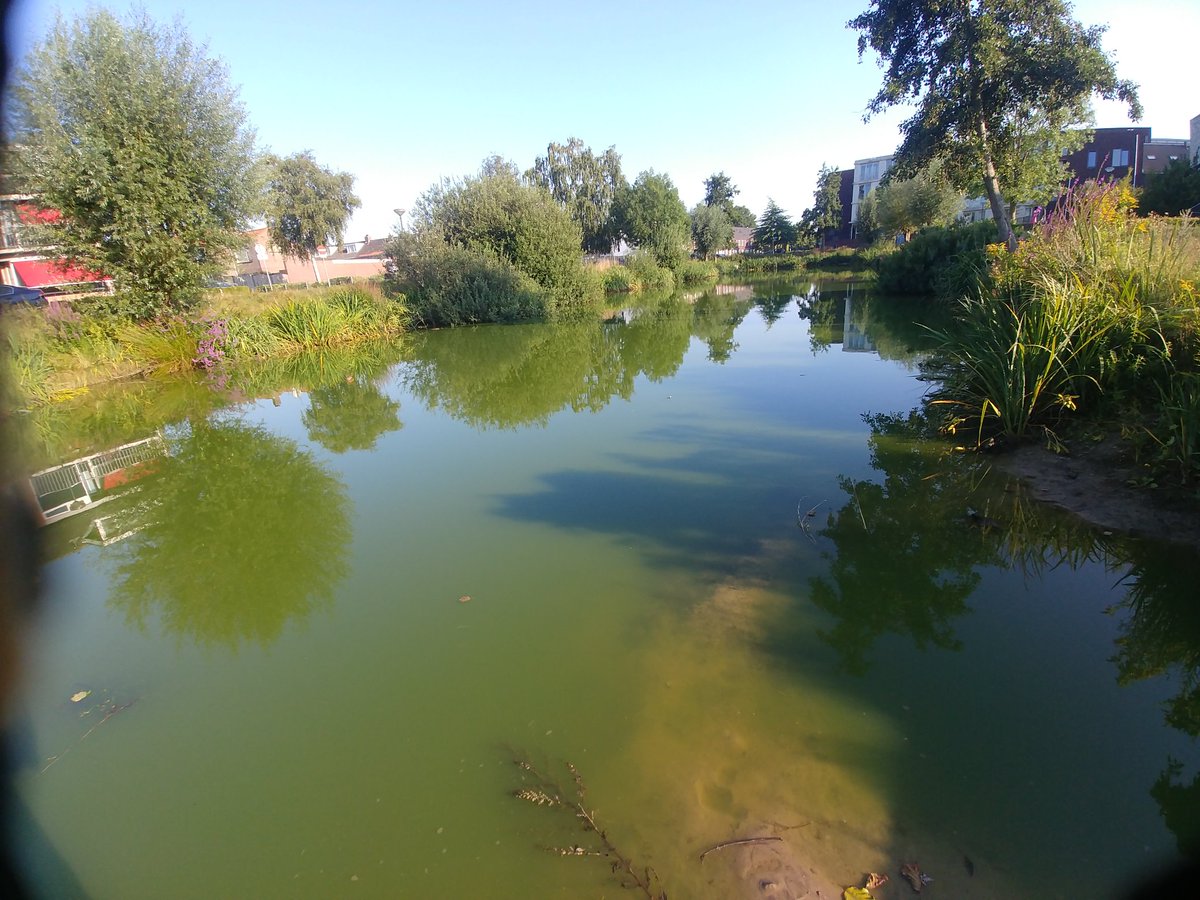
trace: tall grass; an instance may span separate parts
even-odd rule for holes
[[[226,307],[202,311],[198,316],[138,324],[117,321],[107,316],[75,313],[70,307],[6,311],[2,322],[7,350],[4,363],[13,392],[4,402],[7,408],[34,406],[54,400],[64,392],[119,377],[144,372],[178,372],[211,367],[225,360],[255,359],[393,338],[403,330],[407,313],[401,299],[385,298],[378,288],[355,286],[290,293],[291,300],[243,306],[239,313]]]
[[[931,401],[946,412],[948,428],[969,430],[977,446],[999,438],[1020,439],[1040,434],[1054,442],[1059,425],[1076,415],[1118,423],[1137,454],[1152,468],[1187,483],[1200,477],[1200,309],[1200,230],[1188,219],[1136,218],[1134,197],[1123,184],[1091,184],[1075,188],[1013,254],[991,246],[993,294],[961,301],[956,325],[937,334],[941,345],[927,366],[927,375],[941,382]]]

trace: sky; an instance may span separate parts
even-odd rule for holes
[[[386,236],[400,223],[395,209],[410,209],[419,195],[442,178],[474,174],[484,158],[497,153],[526,170],[550,143],[576,136],[598,153],[614,145],[630,181],[647,168],[671,176],[688,208],[703,199],[705,178],[723,170],[740,190],[737,200],[759,215],[771,197],[795,219],[810,204],[821,165],[850,168],[856,159],[892,153],[908,110],[897,108],[864,122],[865,107],[880,85],[881,71],[872,54],[858,62],[855,33],[845,23],[867,8],[867,2],[655,0],[579,3],[568,0],[353,0],[349,3],[263,0],[145,0],[140,6],[161,23],[179,19],[195,40],[225,62],[262,148],[283,155],[310,149],[322,165],[353,174],[362,204],[348,226],[346,240]],[[1104,45],[1116,61],[1119,76],[1139,82],[1144,117],[1155,138],[1188,137],[1189,119],[1200,114],[1200,91],[1194,87],[1194,41],[1200,30],[1200,1],[1168,0],[1142,3],[1078,0],[1073,13],[1083,24],[1108,24]],[[9,23],[10,50],[15,61],[47,33],[57,12],[69,19],[98,4],[124,15],[131,7],[126,2],[15,0]],[[1097,127],[1133,125],[1117,103],[1096,106]]]

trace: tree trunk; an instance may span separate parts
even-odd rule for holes
[[[990,150],[988,130],[985,122],[980,119],[979,128],[984,166],[984,183],[994,220],[997,226],[1000,240],[1005,243],[1010,253],[1016,251],[1018,244],[1016,236],[1012,230],[1005,202],[1001,194],[992,154]]]

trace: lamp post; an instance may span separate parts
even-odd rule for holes
[[[394,213],[398,216],[400,221],[399,230],[402,231],[404,230],[404,216],[407,209],[399,208],[394,209]]]

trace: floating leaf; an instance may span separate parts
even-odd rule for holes
[[[78,703],[87,698],[91,694],[91,690],[82,690],[73,694],[70,699],[74,703]]]
[[[843,893],[843,900],[875,900],[872,896],[866,889],[857,887],[847,887]]]
[[[463,603],[468,603],[472,598],[468,595],[463,595],[458,598],[458,602]]]

